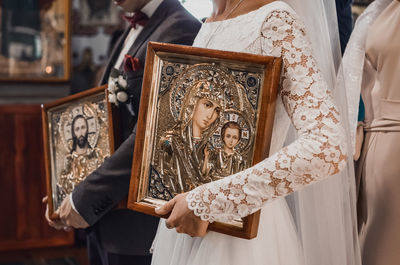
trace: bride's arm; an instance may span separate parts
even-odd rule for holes
[[[282,77],[280,95],[299,137],[296,141],[254,166],[243,171],[220,180],[203,185],[190,192],[186,198],[189,208],[204,221],[229,221],[235,218],[244,217],[260,209],[263,204],[277,197],[284,196],[305,186],[331,175],[338,173],[345,164],[346,159],[343,128],[341,127],[339,114],[327,86],[311,54],[311,49],[303,26],[296,18],[286,11],[273,11],[268,16],[261,30],[260,41],[262,49],[266,54],[283,57],[284,66]]]

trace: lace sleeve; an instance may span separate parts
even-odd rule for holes
[[[340,117],[326,84],[311,54],[311,49],[305,33],[304,26],[286,11],[273,11],[268,16],[263,25],[260,36],[261,48],[265,54],[283,57],[284,66],[281,83],[280,95],[290,118],[298,133],[298,139],[291,144],[256,165],[238,173],[217,181],[200,186],[190,192],[187,197],[188,207],[203,220],[228,222],[235,218],[244,217],[260,209],[264,203],[280,196],[284,196],[301,188],[308,184],[337,173],[344,167],[346,158],[344,143],[344,133],[339,121]]]

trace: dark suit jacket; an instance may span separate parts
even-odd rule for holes
[[[123,138],[128,137],[110,158],[106,159],[103,165],[91,174],[74,190],[72,196],[76,209],[91,226],[96,225],[100,232],[100,239],[103,246],[108,252],[120,254],[139,255],[147,255],[156,231],[159,219],[126,209],[111,210],[115,205],[128,194],[134,146],[135,133],[131,130],[138,117],[134,117],[121,107],[122,115],[121,125],[122,123]],[[153,41],[191,45],[200,28],[201,23],[187,12],[177,0],[164,0],[147,23],[129,51],[130,55],[137,58],[144,64],[148,41]],[[138,113],[143,73],[143,70],[130,73],[127,77],[129,94],[133,102],[134,113]],[[109,74],[117,59],[129,29],[123,35],[113,51],[104,75],[102,83],[107,83]]]
[[[352,16],[352,12],[351,8],[352,4],[352,0],[336,0],[336,9],[338,22],[340,39],[341,49],[343,55],[346,46],[351,34],[352,30],[353,23]]]

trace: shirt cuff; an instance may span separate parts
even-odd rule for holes
[[[74,204],[72,197],[72,192],[69,196],[71,206],[74,211],[80,215],[80,214],[77,210]]]

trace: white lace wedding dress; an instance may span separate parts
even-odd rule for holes
[[[336,173],[345,165],[345,149],[343,145],[342,128],[339,124],[339,115],[326,84],[311,54],[311,50],[303,24],[292,9],[285,2],[275,1],[247,14],[223,21],[204,23],[195,41],[194,46],[272,56],[283,56],[284,64],[272,138],[271,157],[246,170],[218,181],[201,186],[190,192],[187,198],[189,207],[198,216],[207,221],[227,221],[246,216],[262,208],[261,213],[258,235],[255,239],[249,240],[241,239],[209,231],[204,238],[194,238],[165,228],[165,221],[161,220],[153,246],[153,265],[237,265],[241,264],[292,265],[304,264],[301,246],[291,214],[283,196],[297,190],[306,185]],[[298,140],[283,148],[284,141],[291,121],[298,133]]]

